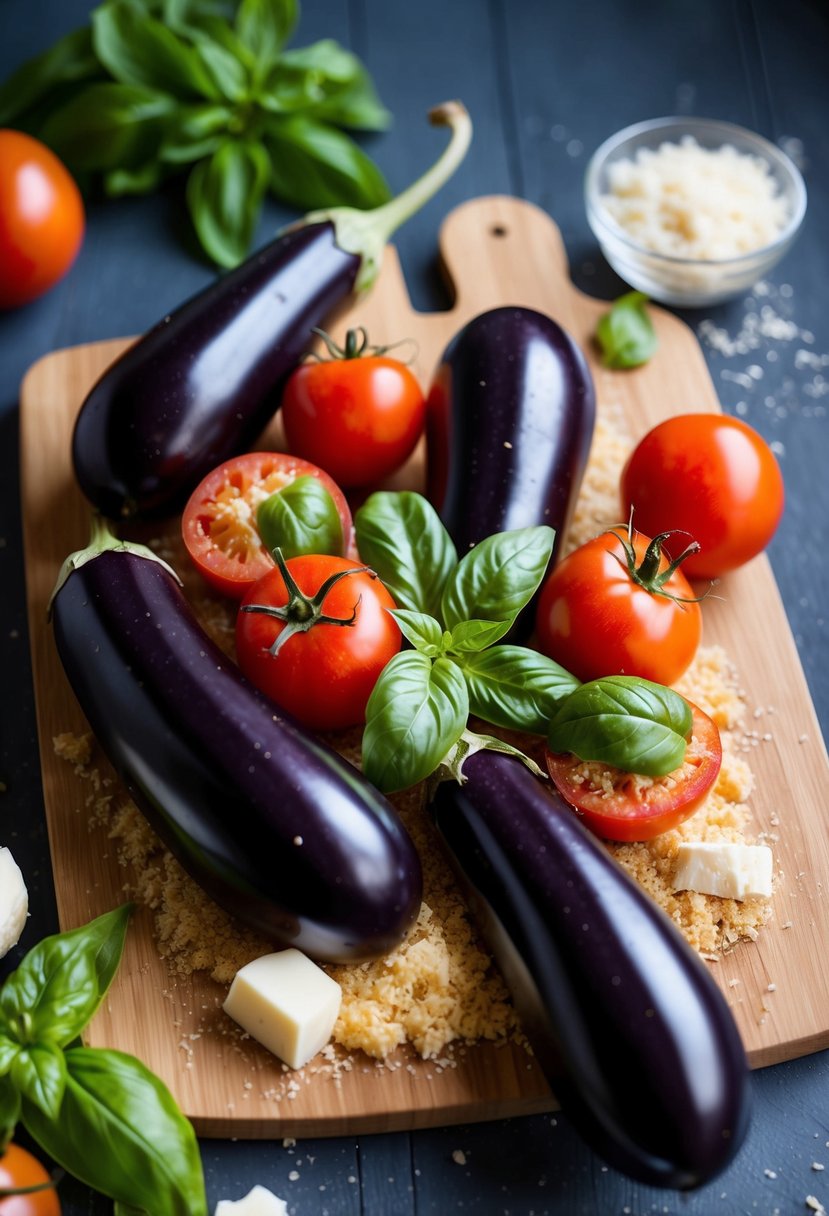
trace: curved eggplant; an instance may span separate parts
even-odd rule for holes
[[[194,880],[228,912],[272,940],[322,960],[342,962],[384,955],[403,938],[421,906],[421,872],[418,854],[395,811],[382,795],[337,753],[307,733],[252,687],[198,625],[171,571],[140,546],[129,547],[99,536],[89,549],[69,559],[68,572],[53,596],[52,615],[56,644],[69,681],[96,737],[139,807]]]
[[[448,344],[434,378],[427,401],[427,493],[461,554],[491,534],[546,523],[557,533],[550,562],[554,564],[574,507],[592,441],[595,419],[595,389],[584,357],[572,338],[550,317],[525,307],[500,307],[481,314],[470,321]],[[529,634],[534,613],[531,606],[522,613],[512,639]]]
[[[471,135],[469,117],[459,102],[439,106],[429,115],[432,123],[450,126],[453,138],[436,164],[397,198],[369,213],[341,207],[309,215],[302,224],[285,232],[229,274],[220,278],[161,320],[109,367],[89,392],[81,408],[73,435],[73,462],[77,482],[95,508],[108,517],[161,517],[175,512],[211,468],[252,445],[278,407],[282,386],[311,341],[311,331],[355,288],[366,288],[377,273],[387,237],[443,184],[464,157]]]
[[[547,790],[517,758],[481,751],[464,761],[465,784],[442,782],[431,804],[437,825],[456,865],[485,935],[509,985],[531,1044],[560,1102],[581,1134],[608,1163],[634,1178],[658,1186],[687,1189],[701,1185],[722,1170],[737,1153],[749,1124],[750,1086],[746,1060],[737,1029],[719,989],[673,925],[588,832],[556,792]]]

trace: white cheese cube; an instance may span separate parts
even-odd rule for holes
[[[286,1202],[274,1195],[271,1191],[257,1184],[246,1196],[237,1201],[223,1200],[219,1201],[216,1207],[214,1216],[287,1216],[287,1209]]]
[[[28,895],[22,874],[9,849],[5,847],[0,847],[0,958],[4,957],[18,941],[23,931],[28,913]]]
[[[342,993],[339,984],[297,949],[287,949],[254,960],[241,968],[234,978],[223,1009],[256,1039],[292,1068],[298,1068],[310,1060],[329,1040],[340,1009]]]
[[[752,896],[770,897],[772,891],[772,850],[766,845],[748,845],[725,842],[690,842],[679,845],[673,888],[677,891],[686,890],[742,901]]]

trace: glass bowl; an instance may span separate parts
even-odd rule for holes
[[[718,303],[743,293],[765,276],[790,247],[802,222],[806,207],[806,189],[800,172],[789,157],[766,139],[734,124],[709,119],[669,117],[642,122],[626,128],[606,140],[591,157],[585,177],[585,199],[588,222],[609,264],[626,282],[659,302],[682,307],[700,307]],[[692,137],[703,149],[718,149],[728,144],[738,152],[763,159],[784,205],[786,221],[772,243],[732,258],[709,260],[658,253],[635,240],[609,213],[602,200],[609,190],[609,167],[622,160],[633,160],[640,149],[656,150],[664,143],[678,144],[685,137]]]

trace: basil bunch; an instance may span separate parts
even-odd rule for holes
[[[377,167],[342,129],[383,130],[391,120],[359,58],[327,38],[305,47],[284,49],[298,20],[298,0],[241,0],[227,5],[204,0],[106,0],[92,12],[90,26],[73,32],[21,68],[0,87],[0,126],[13,125],[40,138],[56,152],[80,181],[99,177],[108,196],[153,192],[168,177],[190,166],[185,195],[197,236],[207,254],[222,267],[236,266],[248,252],[267,191],[302,210],[342,204],[368,208],[386,201],[390,193]]]
[[[0,989],[0,1145],[6,1144],[19,1120],[44,1151],[83,1183],[115,1200],[116,1216],[208,1216],[200,1155],[195,1134],[163,1083],[136,1058],[118,1051],[80,1046],[78,1037],[100,1005],[119,965],[131,907],[126,905],[72,931],[48,937],[31,949]]]
[[[408,787],[431,775],[463,737],[470,712],[498,726],[543,735],[559,701],[580,683],[550,659],[523,647],[505,644],[492,648],[509,630],[520,610],[529,602],[546,572],[554,537],[552,528],[541,526],[500,533],[485,539],[459,561],[455,547],[432,506],[420,495],[410,492],[379,492],[371,495],[355,516],[357,545],[362,559],[376,571],[400,607],[393,614],[413,649],[400,652],[384,669],[368,703],[363,744],[363,768],[368,778],[385,793]]]
[[[654,355],[658,347],[658,340],[646,306],[648,297],[641,292],[631,291],[618,298],[613,304],[609,312],[603,315],[598,322],[596,335],[602,354],[604,365],[616,369],[631,369],[644,364]]]

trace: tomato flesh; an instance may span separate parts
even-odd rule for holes
[[[78,187],[61,161],[41,142],[19,131],[1,129],[0,134],[0,308],[8,309],[30,302],[47,291],[67,273],[79,252],[85,229],[85,212]]]
[[[42,1185],[51,1181],[50,1175],[43,1165],[31,1154],[20,1146],[11,1141],[0,1156],[0,1192]],[[61,1208],[55,1187],[51,1187],[25,1194],[0,1198],[0,1216],[60,1216]]]
[[[285,565],[305,596],[313,597],[330,575],[343,570],[354,571],[331,587],[322,605],[325,614],[340,620],[354,619],[351,625],[314,624],[311,628],[288,638],[274,656],[268,650],[285,627],[284,622],[262,613],[239,611],[236,627],[237,658],[242,672],[258,688],[305,726],[322,731],[338,730],[364,722],[367,701],[382,670],[400,648],[402,639],[399,627],[389,611],[396,604],[382,582],[349,559],[310,554],[291,559]],[[274,567],[248,591],[239,608],[252,604],[283,608],[289,598],[281,572]]]
[[[765,548],[777,528],[784,506],[784,483],[777,460],[765,440],[744,421],[719,414],[687,414],[664,420],[644,436],[627,461],[621,476],[621,497],[625,518],[632,507],[637,526],[651,535],[670,529],[681,529],[700,544],[700,550],[682,565],[689,578],[714,579],[746,563]]]
[[[256,511],[261,502],[302,476],[312,475],[318,478],[332,496],[342,523],[345,552],[351,541],[352,519],[350,510],[341,489],[322,469],[298,457],[282,453],[254,452],[233,458],[211,471],[191,495],[182,516],[182,536],[189,555],[207,582],[224,595],[240,600],[259,578],[273,569],[274,563],[256,528]]]
[[[605,765],[586,764],[573,755],[554,753],[547,748],[545,758],[550,777],[559,791],[593,833],[605,839],[621,842],[645,841],[676,827],[696,811],[706,798],[718,775],[722,760],[722,747],[718,729],[712,719],[692,704],[692,730],[683,766],[664,777],[646,778]]]

